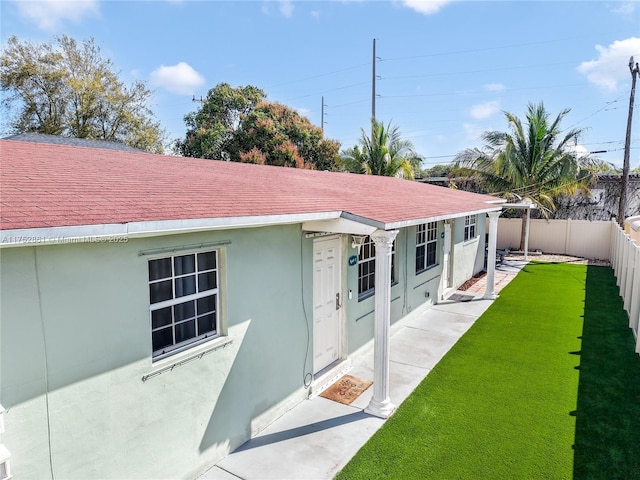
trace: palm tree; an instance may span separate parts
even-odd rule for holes
[[[413,144],[408,140],[402,139],[398,127],[391,127],[390,122],[387,126],[373,119],[372,124],[371,137],[362,129],[359,144],[342,152],[341,157],[342,169],[348,172],[413,179],[415,170],[419,169],[421,159],[415,152]]]
[[[588,187],[592,179],[591,167],[592,161],[588,156],[581,157],[574,148],[583,130],[574,128],[563,133],[559,125],[569,109],[562,110],[550,124],[549,115],[542,102],[536,105],[529,103],[526,118],[526,126],[513,114],[505,112],[511,132],[487,131],[480,138],[486,143],[483,149],[468,149],[459,153],[454,160],[458,175],[473,176],[483,190],[511,201],[533,202],[537,205],[544,218],[548,218],[550,213],[555,210],[554,198],[562,194],[573,195],[579,190],[588,193]],[[527,211],[523,211],[522,217],[523,223],[519,250],[524,250]]]

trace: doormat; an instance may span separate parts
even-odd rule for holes
[[[344,375],[330,387],[320,394],[320,396],[334,401],[348,405],[350,404],[364,392],[373,382],[349,375]]]
[[[470,301],[474,299],[474,296],[460,294],[456,293],[448,297],[448,300],[464,302],[466,302]]]

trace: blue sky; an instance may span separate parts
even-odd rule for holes
[[[449,162],[459,150],[481,145],[479,137],[486,130],[507,130],[504,110],[523,118],[528,104],[542,102],[553,116],[565,108],[571,109],[561,126],[586,129],[578,148],[584,151],[608,150],[596,156],[619,167],[622,163],[631,83],[628,61],[632,54],[640,61],[640,2],[555,1],[181,1],[0,1],[2,46],[11,34],[28,41],[46,42],[63,33],[79,41],[94,37],[104,56],[112,60],[126,83],[141,79],[155,92],[150,107],[171,138],[185,136],[184,115],[200,106],[191,99],[207,96],[207,91],[223,81],[235,86],[254,85],[266,91],[268,99],[293,107],[320,127],[323,96],[325,107],[325,136],[339,141],[344,149],[354,145],[371,118],[372,43],[376,38],[376,93],[376,118],[397,125],[424,158],[423,167]],[[640,84],[636,98],[630,167],[640,166]]]

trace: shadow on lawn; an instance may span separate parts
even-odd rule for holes
[[[587,272],[585,309],[581,352],[571,352],[580,355],[580,372],[577,403],[576,422],[574,465],[574,480],[640,480],[640,356],[634,352],[634,339],[616,284],[612,268],[589,266]]]

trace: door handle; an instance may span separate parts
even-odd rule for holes
[[[341,306],[340,299],[340,293],[336,293],[335,302],[336,310],[339,310]]]

